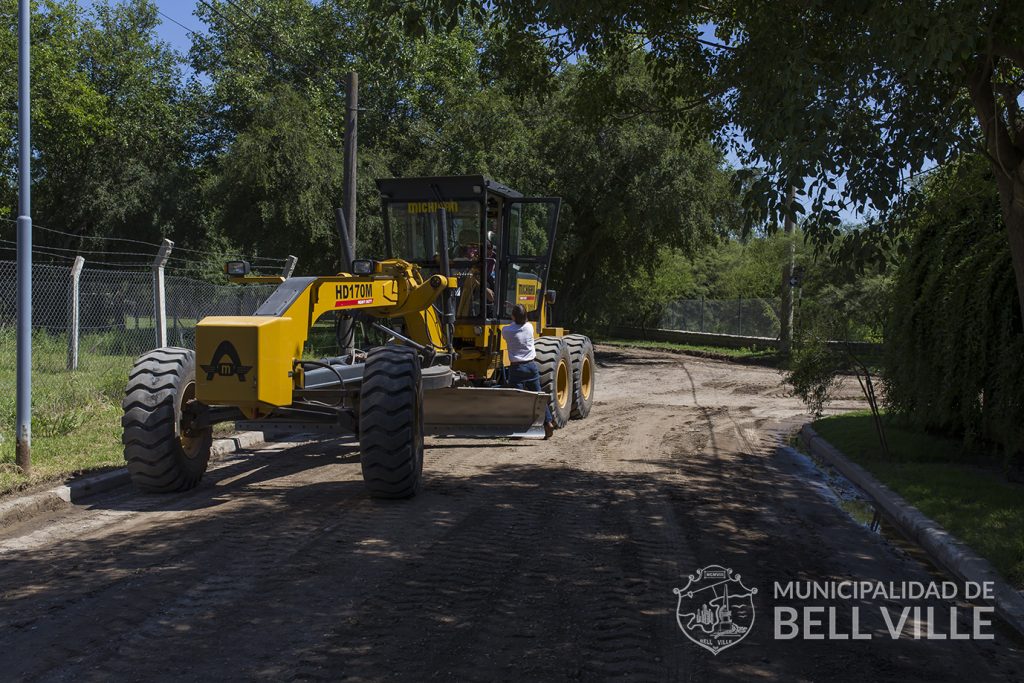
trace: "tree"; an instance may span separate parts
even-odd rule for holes
[[[344,129],[342,91],[348,70],[359,70],[361,82],[359,248],[364,255],[382,256],[375,177],[485,173],[532,195],[560,194],[564,200],[554,284],[561,289],[559,312],[596,324],[616,309],[632,305],[638,292],[649,286],[664,246],[692,253],[729,222],[730,178],[721,171],[722,155],[689,129],[636,117],[619,117],[621,101],[650,101],[651,83],[639,54],[606,61],[584,60],[538,86],[517,79],[522,73],[505,62],[510,36],[499,27],[479,27],[466,22],[408,39],[398,16],[376,16],[364,1],[311,3],[301,0],[208,0],[198,8],[211,30],[191,51],[193,66],[209,78],[209,116],[218,144],[210,145],[206,164],[210,177],[206,198],[215,229],[247,250],[291,248],[309,273],[334,265],[332,209],[340,200],[340,178],[331,160],[341,148]]]
[[[1010,266],[1010,253],[1000,229],[1000,207],[990,164],[978,155],[963,158],[928,177],[913,201],[904,202],[905,220],[912,238],[910,255],[897,270],[886,366],[886,394],[890,409],[905,416],[917,427],[962,436],[968,447],[991,441],[1004,447],[1008,465],[1022,466],[1024,450],[1024,404],[1020,388],[1024,380],[1024,338],[1020,333],[1022,315],[1012,301],[1015,285]]]
[[[598,6],[567,0],[430,0],[422,4],[393,3],[412,27],[445,26],[455,17],[470,16],[507,26],[532,58],[541,44],[546,50],[545,68],[560,68],[568,52],[589,55],[642,51],[654,77],[660,115],[710,107],[704,122],[726,140],[737,130],[747,144],[736,146],[741,159],[750,166],[764,168],[766,173],[750,181],[746,207],[752,220],[776,219],[787,212],[786,193],[791,184],[803,189],[791,212],[810,214],[809,236],[823,249],[840,236],[840,211],[848,206],[885,212],[901,190],[904,176],[947,161],[964,152],[981,149],[993,168],[1016,275],[1019,304],[1024,312],[1024,121],[1019,104],[1024,88],[1024,4],[1012,0],[935,2],[813,3],[789,0],[767,3],[756,0],[708,2],[607,0]],[[860,262],[877,259],[892,236],[878,223],[851,243]],[[537,59],[523,59],[523,65],[538,65]]]
[[[187,137],[189,115],[178,68],[179,57],[154,35],[158,20],[154,3],[140,0],[114,5],[97,1],[88,15],[74,3],[44,0],[33,17],[33,140],[34,214],[42,225],[78,235],[79,239],[55,237],[52,233],[37,233],[35,244],[76,248],[85,239],[119,234],[155,241],[170,231],[180,208],[179,195],[187,189],[188,166]],[[7,136],[1,141],[5,202],[13,202],[15,142],[12,117],[15,89],[14,51],[3,50],[9,67],[2,70]],[[2,22],[14,28],[16,0],[3,0]]]
[[[556,79],[557,88],[543,106],[537,147],[549,174],[549,188],[528,188],[560,194],[565,202],[554,269],[554,283],[562,289],[563,308],[576,323],[594,325],[616,319],[651,301],[651,294],[659,279],[666,251],[690,257],[728,232],[736,215],[729,174],[724,171],[722,153],[688,128],[668,126],[646,117],[620,115],[622,101],[643,102],[651,88],[650,78],[636,54],[623,63],[607,64],[585,60],[562,71]]]
[[[196,118],[179,70],[180,56],[155,36],[159,20],[155,4],[146,0],[119,3],[95,2],[87,12],[73,2],[43,0],[36,5],[32,21],[33,137],[33,213],[39,225],[75,235],[36,230],[33,244],[43,249],[102,249],[102,238],[117,236],[155,242],[167,236],[182,244],[177,233],[195,222],[195,179],[189,164],[188,137]],[[15,87],[14,51],[3,50],[2,57],[12,67],[0,70],[7,107],[0,149],[3,204],[13,205],[15,175],[12,162],[16,142],[13,125]],[[2,0],[2,23],[13,28],[16,0]],[[148,254],[125,256],[130,261],[143,261]]]
[[[365,2],[286,0],[210,0],[197,6],[198,15],[209,25],[208,35],[197,39],[190,54],[194,69],[210,80],[206,91],[209,134],[202,163],[210,177],[206,199],[215,215],[211,224],[230,239],[242,239],[253,248],[286,249],[300,256],[301,270],[320,273],[337,267],[337,246],[333,228],[333,208],[341,204],[340,162],[344,131],[344,89],[349,70],[360,72],[360,124],[358,190],[358,249],[363,256],[384,256],[376,177],[489,170],[467,168],[480,160],[486,138],[464,134],[486,127],[489,105],[479,73],[478,36],[466,31],[450,35],[430,35],[414,41],[406,38],[397,19],[370,16]],[[295,173],[290,179],[277,176],[282,171]]]
[[[287,85],[279,85],[269,91],[255,107],[250,125],[237,134],[231,146],[217,161],[218,171],[212,178],[205,197],[217,229],[246,253],[295,254],[304,262],[318,263],[336,252],[332,245],[336,242],[331,205],[336,202],[341,184],[342,157],[340,148],[333,146],[328,133],[309,102]]]

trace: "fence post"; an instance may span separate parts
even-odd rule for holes
[[[167,332],[166,299],[164,271],[165,266],[174,244],[170,239],[164,239],[154,260],[152,266],[153,311],[156,336],[156,348],[167,346]]]
[[[286,279],[291,278],[297,263],[297,257],[293,255],[289,255],[286,259],[282,272],[282,276]]]
[[[742,296],[739,296],[738,301],[738,306],[737,329],[737,335],[742,335]]]
[[[68,341],[67,370],[78,370],[79,357],[80,325],[80,277],[84,264],[84,257],[77,255],[71,268],[70,275],[68,306]]]
[[[702,294],[700,301],[700,332],[704,333],[705,317],[705,298]]]

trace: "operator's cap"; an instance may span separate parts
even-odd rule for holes
[[[490,244],[495,244],[497,240],[497,234],[493,231],[488,231],[486,236],[487,240]]]

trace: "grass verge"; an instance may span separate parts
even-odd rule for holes
[[[121,447],[120,404],[132,358],[128,355],[91,355],[83,359],[81,369],[73,372],[65,370],[66,348],[64,340],[38,332],[33,339],[32,475],[26,478],[15,465],[16,381],[16,345],[13,330],[0,330],[0,468],[0,495],[90,469],[124,464]]]
[[[894,491],[991,562],[996,569],[1018,589],[1024,588],[1024,486],[1007,481],[997,469],[967,464],[959,441],[940,437],[908,428],[887,419],[886,433],[891,453],[889,460],[882,454],[869,412],[863,411],[820,419],[813,424],[815,430],[845,455],[865,468]],[[983,461],[995,459],[983,456],[975,459]]]
[[[735,348],[699,345],[693,345],[662,341],[610,338],[608,339],[594,339],[595,343],[630,348],[639,348],[668,351],[702,357],[742,361],[770,365],[777,365],[783,361],[781,355],[773,349],[753,348]]]

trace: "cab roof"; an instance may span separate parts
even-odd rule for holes
[[[398,201],[415,200],[428,200],[467,199],[482,195],[485,188],[489,194],[495,194],[510,199],[523,198],[522,194],[483,175],[467,175],[465,176],[444,176],[377,179],[376,183],[380,192],[385,199]]]

